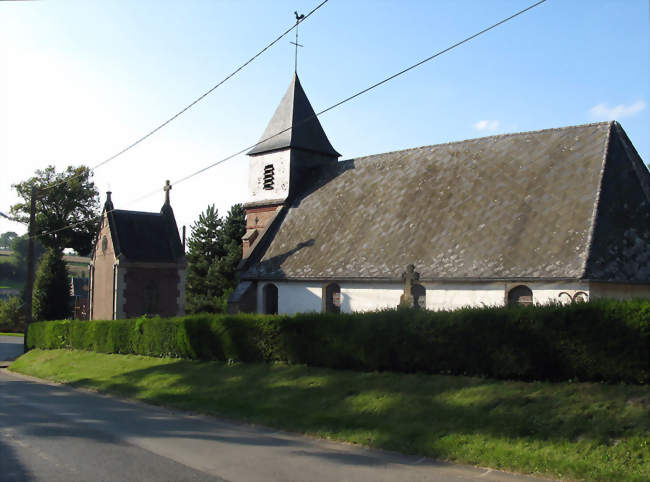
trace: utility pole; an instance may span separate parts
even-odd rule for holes
[[[24,352],[28,351],[27,341],[29,324],[32,322],[32,297],[34,278],[34,246],[35,224],[36,198],[36,189],[33,185],[31,189],[30,206],[30,212],[28,232],[27,274],[25,289],[25,301],[24,305],[25,309],[24,347]]]

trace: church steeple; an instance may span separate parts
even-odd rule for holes
[[[293,148],[340,158],[339,153],[332,147],[303,89],[296,73],[294,73],[293,79],[260,140],[259,144],[249,151],[247,155],[257,155],[276,150],[288,148]]]
[[[340,154],[332,147],[300,83],[297,74],[294,75],[288,89],[282,99],[258,144],[246,154],[250,155],[249,168],[249,205],[254,204],[258,206],[275,206],[287,203],[295,196],[309,188],[316,172],[335,165]]]

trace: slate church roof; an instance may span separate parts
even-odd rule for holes
[[[335,172],[322,176],[314,187],[287,207],[265,241],[246,263],[240,279],[359,279],[398,280],[408,264],[414,264],[424,280],[585,279],[607,281],[650,282],[650,174],[618,122],[592,124],[495,136],[392,152],[339,162]]]
[[[260,139],[260,143],[246,154],[251,155],[261,154],[267,152],[291,147],[338,157],[341,156],[331,145],[300,83],[297,74],[294,74],[291,84],[282,99],[266,129]]]

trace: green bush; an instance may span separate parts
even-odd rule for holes
[[[49,248],[46,252],[38,269],[35,277],[32,300],[32,315],[34,320],[54,320],[63,318],[70,315],[70,288],[68,276],[68,271],[64,260],[62,251],[56,248]]]
[[[24,331],[24,325],[23,303],[20,297],[18,297],[11,297],[6,300],[0,300],[0,332],[10,332],[19,333]]]
[[[462,310],[437,312],[403,309],[347,314],[306,313],[293,316],[199,314],[176,318],[146,318],[110,321],[61,321],[35,323],[29,327],[28,346],[46,349],[65,347],[109,353],[128,353],[196,359],[250,362],[279,361],[340,369],[461,374],[507,379],[536,380],[571,380],[646,383],[650,380],[650,301],[639,300],[631,301],[596,300],[588,303],[523,307],[466,308]]]

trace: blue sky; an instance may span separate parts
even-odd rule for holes
[[[32,2],[0,2],[0,212],[16,201],[11,184],[30,177],[34,170],[54,163],[60,170],[71,164],[95,165],[132,142],[215,84],[294,22],[293,11],[308,12],[319,1],[153,1],[45,0]],[[647,0],[550,0],[514,20],[322,116],[321,121],[334,147],[346,158],[508,132],[515,132],[618,119],[646,163],[650,162],[649,12]],[[299,78],[317,112],[532,3],[518,0],[364,1],[331,0],[300,26]],[[163,201],[163,181],[177,179],[257,142],[289,83],[293,72],[292,34],[173,123],[126,154],[96,170],[95,180],[102,193],[110,188],[117,208],[158,211]],[[208,204],[214,203],[223,214],[231,204],[246,201],[248,160],[242,155],[172,189],[172,203],[180,225],[191,225]],[[22,226],[0,219],[0,231],[24,232]],[[135,199],[158,188],[160,193],[139,201]]]

